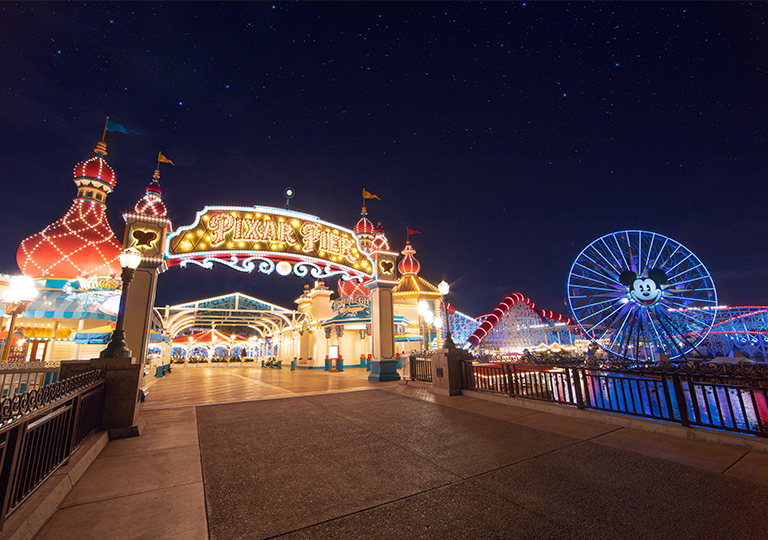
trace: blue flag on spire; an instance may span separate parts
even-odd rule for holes
[[[107,120],[106,131],[115,131],[124,133],[129,134],[131,133],[142,134],[132,129],[125,128],[125,127],[110,120]]]

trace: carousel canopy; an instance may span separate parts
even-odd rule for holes
[[[394,295],[400,297],[427,297],[440,298],[440,294],[437,288],[419,276],[414,274],[406,274],[400,278],[398,284],[394,289]]]

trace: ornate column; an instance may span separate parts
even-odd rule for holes
[[[395,339],[393,290],[397,283],[395,271],[397,253],[386,251],[374,251],[371,255],[375,262],[374,281],[367,286],[371,292],[372,305],[371,310],[372,319],[371,323],[372,351],[371,370],[367,380],[377,382],[394,381],[401,380],[396,368],[397,364],[395,357]]]
[[[167,269],[163,256],[165,236],[171,229],[171,222],[164,217],[141,214],[123,214],[126,221],[125,237],[123,243],[125,248],[134,247],[142,254],[142,261],[136,271],[129,289],[126,303],[125,328],[126,344],[133,353],[137,363],[144,366],[150,335],[150,324],[155,297],[158,276]]]
[[[165,234],[170,230],[170,221],[164,218],[141,214],[125,214],[126,228],[124,243],[125,248],[134,247],[141,254],[142,260],[134,275],[126,294],[124,324],[125,344],[134,357],[120,358],[96,358],[89,361],[92,368],[107,367],[107,380],[102,412],[101,428],[109,431],[111,440],[140,435],[146,423],[140,416],[138,393],[143,386],[143,366],[149,341],[150,320],[154,303],[158,275],[164,271],[166,266],[163,260]],[[74,375],[79,367],[73,364],[68,370]],[[63,363],[60,377],[65,378],[65,367]]]

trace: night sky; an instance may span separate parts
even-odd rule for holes
[[[108,199],[108,217],[119,240],[123,234],[122,213],[132,209],[151,179],[159,150],[177,164],[161,166],[163,197],[175,228],[189,224],[204,205],[283,206],[286,186],[297,190],[290,207],[351,229],[359,218],[362,188],[382,197],[368,202],[369,219],[382,222],[393,250],[403,250],[407,226],[422,233],[411,238],[425,280],[451,282],[450,302],[474,317],[491,311],[505,296],[519,291],[544,308],[564,312],[565,283],[572,260],[595,238],[623,229],[643,229],[667,235],[691,249],[710,270],[724,305],[768,305],[768,220],[766,209],[768,166],[768,3],[370,3],[4,3],[0,4],[0,176],[3,193],[0,272],[18,274],[15,255],[20,241],[64,215],[76,193],[71,174],[75,164],[92,156],[107,117],[143,135],[107,133],[108,161],[117,174],[117,186]],[[240,273],[223,266],[213,271],[171,268],[159,281],[157,304],[162,305],[238,291],[291,308],[302,290],[302,279]]]

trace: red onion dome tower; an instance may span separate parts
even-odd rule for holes
[[[361,218],[357,223],[353,229],[355,234],[359,239],[361,249],[366,252],[370,252],[373,239],[374,239],[375,229],[371,221],[367,219],[367,211],[364,205],[361,212]]]
[[[440,294],[437,288],[419,276],[420,264],[414,256],[416,252],[408,240],[402,253],[405,257],[398,263],[398,270],[401,275],[397,285],[392,291],[396,299],[435,300],[440,299]]]
[[[367,209],[363,205],[361,213],[362,218],[358,221],[353,230],[355,234],[359,239],[360,246],[363,251],[370,254],[374,249],[373,244],[375,237],[377,231],[373,224],[367,217]],[[370,296],[370,291],[365,285],[373,280],[369,279],[362,283],[353,280],[345,281],[340,279],[338,282],[338,291],[339,297],[357,295]]]
[[[371,251],[375,251],[380,250],[385,251],[389,251],[390,247],[383,228],[381,222],[379,222],[375,232],[375,235],[371,244]]]
[[[121,269],[118,259],[122,246],[115,236],[106,218],[106,197],[112,191],[116,183],[114,171],[103,158],[107,155],[105,142],[100,141],[95,150],[96,156],[78,164],[74,170],[74,181],[78,190],[71,207],[65,215],[39,232],[23,240],[17,252],[17,263],[22,273],[34,278],[50,277],[67,279],[89,276],[113,276],[119,274]]]
[[[161,217],[167,217],[167,211],[162,199],[162,191],[159,185],[159,180],[160,176],[159,169],[156,169],[153,176],[153,180],[148,187],[145,194],[135,205],[135,213],[140,214],[151,215]]]
[[[398,265],[398,269],[401,275],[416,275],[420,270],[420,263],[414,258],[415,251],[408,240],[404,249],[401,253],[405,256]]]

